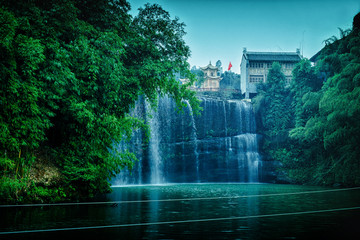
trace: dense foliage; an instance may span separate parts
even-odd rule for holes
[[[276,65],[271,69],[266,84],[261,89],[259,94],[254,100],[260,123],[259,131],[264,135],[263,151],[267,153],[268,158],[283,162],[283,168],[292,181],[299,183],[306,183],[330,185],[360,185],[360,56],[360,30],[358,23],[359,13],[354,19],[354,25],[352,31],[342,31],[340,40],[334,37],[325,41],[326,45],[321,51],[316,60],[316,66],[312,66],[307,59],[303,59],[293,70],[293,79],[291,85],[288,89],[279,85],[283,78],[279,69]],[[272,80],[274,71],[277,72],[276,81]]]
[[[196,68],[196,66],[193,66],[191,69],[191,73],[195,75],[196,79],[195,86],[199,88],[203,84],[205,80],[204,76],[204,72],[199,68]]]
[[[270,141],[275,141],[276,136],[280,135],[290,127],[291,119],[290,112],[288,111],[290,103],[288,98],[289,94],[289,89],[285,87],[285,77],[281,70],[281,66],[278,62],[274,62],[271,69],[269,70],[268,77],[266,82],[258,86],[259,93],[254,101],[257,103],[255,106],[258,111],[260,106],[264,111],[259,111],[260,116],[258,119],[258,125],[265,131],[266,135],[273,139]]]
[[[231,89],[240,90],[240,75],[235,73],[231,71],[225,71],[221,76],[222,80],[220,82],[220,88],[225,89]]]
[[[0,6],[0,174],[0,201],[45,201],[87,197],[109,190],[109,179],[125,167],[131,168],[135,159],[134,154],[127,152],[116,152],[115,143],[130,137],[134,128],[145,127],[145,123],[140,119],[131,118],[129,113],[140,95],[145,96],[147,100],[155,104],[159,94],[170,94],[181,108],[184,99],[189,100],[194,110],[198,109],[198,101],[192,92],[175,80],[174,72],[179,72],[191,80],[190,85],[194,79],[186,61],[190,54],[190,50],[183,40],[185,26],[177,18],[172,19],[169,14],[158,5],[145,5],[134,18],[129,15],[130,5],[124,0],[86,0],[10,1],[2,0]],[[41,161],[55,167],[60,173],[56,183],[56,188],[46,185],[36,184],[31,176],[32,167]]]

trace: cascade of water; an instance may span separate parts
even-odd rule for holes
[[[135,174],[136,178],[137,179],[134,179],[133,183],[138,182],[136,183],[142,184],[142,162],[143,158],[141,154],[136,154],[138,155],[137,157],[138,161],[135,164],[134,170],[135,170],[137,174]],[[142,152],[141,145],[142,147],[142,135],[140,130],[137,130],[135,133],[136,137],[135,138],[135,145],[134,143],[135,148],[133,152]]]
[[[129,171],[127,169],[123,169],[118,175],[115,182],[114,181],[115,185],[124,185],[129,184],[128,173]],[[125,141],[122,141],[119,143],[114,147],[116,152],[124,152],[127,148]],[[112,154],[116,154],[115,152]]]
[[[186,160],[184,155],[185,153],[185,136],[184,125],[185,121],[183,116],[181,119],[181,159],[182,165],[181,169],[182,175],[182,182],[186,182],[187,173],[186,172]]]
[[[142,184],[142,162],[143,158],[141,154],[139,154],[139,150],[141,153],[141,147],[142,143],[141,134],[140,134],[136,131],[133,135],[133,137],[130,142],[122,141],[118,144],[117,152],[123,152],[128,151],[133,153],[137,153],[136,156],[137,156],[137,160],[139,160],[134,163],[134,169],[130,170],[126,168],[122,169],[118,175],[116,180],[113,184],[119,185],[138,184]]]
[[[239,178],[243,183],[244,181],[251,182],[259,182],[259,173],[258,169],[259,167],[260,157],[257,146],[258,144],[257,140],[257,136],[255,133],[255,120],[252,114],[252,109],[250,104],[243,102],[236,101],[236,115],[240,120],[239,125],[239,129],[243,129],[237,137],[236,135],[238,147],[240,151],[238,154]]]
[[[251,105],[249,104],[245,104],[243,101],[244,110],[245,110],[244,112],[245,114],[244,118],[246,126],[247,132],[252,132],[250,133],[254,132],[254,129],[252,128],[254,120],[252,117],[251,110],[252,112]]]
[[[226,170],[228,182],[230,178],[231,180],[231,162],[232,146],[231,137],[225,137],[225,146],[226,152],[225,150],[226,166]]]
[[[223,103],[223,108],[224,122],[225,136],[226,138],[228,134],[227,133],[227,119],[226,108],[225,101],[221,102]]]
[[[238,131],[236,131],[240,134],[246,132],[246,127],[244,127],[245,123],[245,120],[243,116],[243,107],[242,102],[236,101],[235,102],[235,115],[237,119],[238,124]]]
[[[259,172],[258,170],[260,158],[259,154],[257,150],[257,138],[256,134],[245,134],[246,139],[246,143],[248,151],[246,152],[248,171],[248,182],[258,182],[259,180],[259,176],[258,178]]]
[[[190,103],[184,100],[186,107],[183,114],[176,113],[176,104],[170,97],[161,97],[159,103],[157,111],[152,110],[149,103],[143,101],[142,109],[143,115],[150,128],[150,138],[146,148],[142,142],[143,134],[136,134],[127,147],[137,154],[139,161],[136,165],[131,175],[123,172],[118,177],[119,183],[128,184],[146,183],[155,184],[160,184],[172,182],[259,182],[259,167],[264,168],[258,151],[255,121],[250,103],[236,100],[218,100],[207,98],[202,98],[202,106],[203,110],[200,116],[194,116]]]
[[[115,186],[116,185],[142,184],[143,179],[142,178],[143,157],[142,153],[143,135],[143,129],[134,129],[131,139],[127,139],[124,135],[124,139],[117,143],[114,143],[114,149],[117,150],[112,153],[117,154],[127,152],[127,151],[135,154],[138,160],[134,164],[134,168],[130,170],[126,167],[120,170],[120,172],[112,182]],[[142,119],[141,118],[144,111],[143,104],[143,99],[141,96],[137,101],[135,106],[130,112],[130,116]]]
[[[150,127],[149,151],[150,169],[150,183],[153,184],[159,184],[163,183],[162,167],[162,161],[160,153],[159,144],[160,144],[159,121],[159,111],[158,111],[151,109],[151,107],[149,103],[145,103],[145,108],[147,113],[151,112],[153,116],[146,116]]]
[[[190,110],[190,114],[192,127],[192,133],[191,131],[193,142],[194,140],[194,148],[195,158],[196,170],[196,174],[197,182],[201,181],[200,180],[199,171],[199,160],[198,145],[197,130],[194,117],[192,108],[190,104],[186,99],[185,102],[186,103],[189,110]]]

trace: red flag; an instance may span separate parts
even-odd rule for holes
[[[228,72],[230,70],[232,66],[231,62],[230,61],[228,68]]]

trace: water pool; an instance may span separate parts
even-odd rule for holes
[[[187,184],[153,185],[118,187],[114,186],[112,193],[104,196],[104,202],[100,204],[80,205],[71,205],[0,208],[0,232],[31,231],[14,234],[1,234],[0,239],[64,239],[68,238],[95,239],[298,239],[314,237],[321,239],[346,239],[360,233],[360,188],[346,190],[309,186],[266,184],[233,184]]]

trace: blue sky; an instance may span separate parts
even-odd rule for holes
[[[324,40],[334,35],[339,36],[338,27],[345,29],[351,28],[353,18],[360,10],[360,0],[354,0],[329,1],[321,0],[129,0],[132,8],[130,13],[136,15],[139,7],[143,7],[147,2],[159,4],[170,13],[172,19],[176,16],[186,24],[186,32],[185,41],[190,47],[192,53],[189,62],[191,66],[206,66],[210,60],[214,66],[217,60],[221,60],[224,70],[226,70],[230,60],[233,66],[232,71],[239,73],[243,48],[246,47],[248,51],[290,51],[295,52],[298,47],[307,59],[312,56],[324,46]]]

